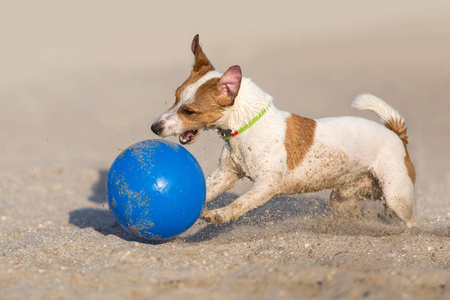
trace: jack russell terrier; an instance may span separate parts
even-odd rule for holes
[[[190,76],[176,91],[175,104],[155,120],[151,127],[153,132],[162,137],[178,135],[182,144],[194,143],[203,130],[216,129],[225,141],[218,167],[206,180],[207,191],[206,202],[211,201],[233,186],[236,181],[245,176],[254,182],[253,187],[226,207],[202,212],[202,219],[212,223],[224,223],[237,219],[247,212],[263,204],[278,194],[296,194],[331,189],[330,204],[334,210],[344,210],[349,202],[355,208],[363,197],[384,198],[388,207],[409,227],[415,226],[414,203],[415,170],[407,150],[406,126],[403,118],[397,111],[382,100],[370,94],[359,95],[351,105],[357,109],[374,111],[381,119],[385,126],[363,118],[346,116],[317,119],[306,118],[277,109],[271,97],[248,78],[242,77],[240,66],[232,66],[223,74],[216,71],[200,47],[198,34],[193,39],[191,49],[196,58]]]

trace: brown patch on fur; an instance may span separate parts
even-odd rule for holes
[[[405,147],[406,154],[404,160],[405,165],[407,169],[408,176],[410,177],[413,184],[415,184],[416,176],[415,168],[409,156],[409,154]]]
[[[407,147],[408,142],[407,131],[404,120],[400,119],[400,120],[396,119],[392,119],[385,123],[386,127],[396,133],[402,141],[405,149],[406,154],[404,158],[404,162],[407,169],[408,175],[414,184],[415,184],[416,176],[415,169],[408,152]]]
[[[214,69],[209,60],[203,51],[200,45],[199,44],[199,35],[197,34],[194,38],[191,45],[191,49],[193,53],[195,56],[195,61],[193,67],[193,72],[201,72],[202,69],[206,67],[207,68],[212,68],[213,71]]]
[[[406,149],[406,146],[408,143],[407,131],[404,120],[400,119],[392,119],[387,122],[386,122],[385,126],[389,129],[396,133],[402,141]]]
[[[186,87],[196,82],[206,74],[211,71],[215,70],[199,44],[199,38],[197,34],[192,41],[191,49],[195,57],[194,64],[189,77],[181,86],[177,88],[175,95],[176,99],[174,104],[169,110],[174,109],[178,105],[181,100],[180,98],[182,93]]]
[[[290,170],[294,169],[301,163],[309,149],[313,144],[316,126],[316,121],[293,114],[285,120],[287,124],[286,130],[285,147],[287,155],[286,161],[287,165]]]
[[[183,126],[183,130],[189,130],[212,126],[215,122],[223,116],[223,108],[220,104],[221,98],[225,96],[220,92],[219,85],[220,78],[212,78],[204,83],[197,89],[194,102],[188,104],[182,105],[178,111],[178,116],[182,122]]]

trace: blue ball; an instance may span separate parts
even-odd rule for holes
[[[140,238],[151,240],[162,240],[174,237],[185,231],[192,226],[199,217],[205,203],[206,189],[204,175],[200,166],[192,154],[183,147],[173,142],[162,140],[147,140],[135,144],[123,151],[114,161],[109,171],[106,185],[107,197],[110,209],[118,222],[124,229]]]

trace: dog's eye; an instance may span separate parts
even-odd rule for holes
[[[183,109],[183,113],[187,115],[191,115],[195,113],[196,112],[188,109]]]

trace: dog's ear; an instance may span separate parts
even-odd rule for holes
[[[196,34],[193,39],[192,41],[191,48],[192,51],[194,55],[196,55],[199,44],[199,34]]]
[[[195,61],[193,67],[193,71],[195,72],[199,72],[201,68],[205,68],[209,70],[214,70],[214,68],[204,53],[200,45],[199,44],[199,36],[197,33],[193,39],[191,46],[191,49],[195,57]]]
[[[242,73],[240,67],[236,65],[229,68],[223,75],[220,79],[218,83],[218,87],[220,92],[220,96],[217,102],[222,106],[230,106],[234,104],[234,101],[237,96],[239,91],[242,78]]]

